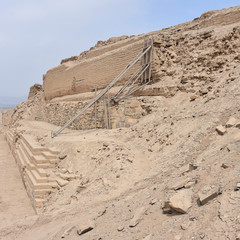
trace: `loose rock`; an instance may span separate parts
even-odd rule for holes
[[[178,192],[174,195],[171,197],[169,201],[165,202],[165,205],[163,209],[164,212],[168,212],[169,210],[173,210],[180,213],[184,214],[188,212],[189,209],[192,205],[192,191],[189,189],[185,189]]]
[[[221,125],[220,125],[216,127],[216,131],[217,131],[219,135],[224,135],[226,133],[226,129]]]
[[[199,193],[198,196],[199,196],[198,200],[198,204],[200,205],[204,205],[210,201],[211,200],[217,197],[217,196],[221,194],[221,192],[220,188],[216,190],[209,188],[209,189]]]
[[[68,156],[65,154],[61,154],[60,156],[59,154],[59,159],[62,160],[66,158]]]
[[[235,188],[234,189],[235,191],[239,191],[240,189],[240,182],[238,183],[237,183]]]
[[[146,211],[146,207],[140,207],[142,208],[138,208],[135,213],[133,218],[132,218],[130,222],[129,227],[135,227],[142,219]]]
[[[237,122],[237,121],[234,117],[230,117],[230,118],[226,124],[226,127],[229,128],[234,126]]]
[[[123,226],[119,226],[117,230],[119,231],[123,231],[124,229],[124,227]]]
[[[77,231],[78,235],[82,235],[94,229],[95,225],[94,221],[89,221],[85,223],[84,223],[80,226],[77,228]]]

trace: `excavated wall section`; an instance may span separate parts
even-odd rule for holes
[[[62,64],[48,71],[44,78],[44,86],[45,98],[48,100],[57,97],[79,93],[90,92],[94,91],[96,89],[102,89],[106,87],[136,56],[143,48],[144,41],[139,39],[134,41],[130,41],[129,44],[118,45],[114,49],[114,46],[104,47],[100,50],[90,51],[86,56],[75,61],[70,61]],[[121,85],[141,66],[141,60],[116,84]]]
[[[122,101],[116,106],[109,106],[104,99],[98,102],[87,110],[83,115],[75,120],[70,126],[71,129],[79,130],[99,128],[105,128],[108,126],[109,128],[128,127],[138,122],[141,117],[147,114],[145,109],[145,105],[144,100],[140,98],[135,100],[135,98]],[[67,101],[69,102],[50,103],[46,105],[45,109],[45,113],[46,121],[55,125],[62,126],[68,121],[83,108],[87,101]]]

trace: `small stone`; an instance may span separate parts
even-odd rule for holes
[[[171,209],[175,210],[175,211],[183,214],[187,213],[189,209],[192,205],[192,191],[189,189],[185,189],[178,192],[170,198],[169,205],[171,208]]]
[[[220,125],[216,127],[216,131],[217,131],[219,135],[224,135],[226,133],[226,129],[221,125]]]
[[[156,199],[151,200],[150,205],[153,205],[157,203],[158,201],[158,199],[154,198]]]
[[[189,219],[190,221],[194,221],[198,220],[198,217],[192,216],[194,217],[190,217]]]
[[[204,95],[208,93],[208,89],[204,88],[206,89],[202,89],[198,91],[201,93],[199,94]]]
[[[178,180],[170,189],[172,189],[176,191],[181,189],[184,188],[185,188],[185,186],[190,180],[190,178],[186,178],[188,179],[185,179],[181,181]]]
[[[220,166],[225,169],[229,169],[231,167],[224,163]]]
[[[77,227],[77,231],[78,235],[82,235],[94,229],[95,225],[94,221],[89,221],[87,222],[82,224],[81,226]]]
[[[234,126],[237,122],[237,121],[234,117],[230,117],[227,123],[226,122],[226,127],[229,128]]]
[[[58,173],[58,176],[65,180],[70,181],[76,178],[77,177],[73,174],[64,174],[60,173],[59,175]]]
[[[198,167],[196,164],[192,163],[190,163],[189,166],[189,171],[192,171],[197,169]]]
[[[197,169],[197,165],[196,165],[192,163],[185,165],[180,168],[179,171],[180,171],[183,176],[184,174],[194,170]]]
[[[235,126],[238,128],[240,128],[240,121],[238,122],[237,122]]]
[[[69,182],[60,178],[57,178],[56,180],[60,187],[62,187],[66,186]]]
[[[199,198],[198,199],[198,204],[200,205],[204,205],[210,201],[211,200],[215,198],[222,193],[220,189],[220,188],[216,190],[210,189],[209,190],[198,193]]]
[[[129,224],[129,227],[135,227],[142,219],[146,211],[146,207],[140,207],[142,208],[138,208],[135,213],[133,218],[131,220]]]
[[[171,214],[173,211],[169,204],[169,201],[165,201],[164,204],[163,208],[162,209],[164,214]]]
[[[59,157],[60,160],[62,160],[66,158],[67,156],[67,154],[60,154]]]
[[[234,191],[239,191],[240,189],[240,182],[238,184],[237,182],[235,189],[234,187]]]
[[[124,227],[123,226],[119,226],[117,229],[119,232],[124,230]]]
[[[64,231],[63,236],[62,234],[61,238],[64,238],[69,235],[71,231],[76,227],[74,226],[72,226],[70,227]]]
[[[205,238],[205,234],[203,232],[201,235],[200,233],[200,238],[203,239]]]
[[[186,230],[189,226],[189,223],[184,223],[180,225],[180,226],[182,230]]]
[[[103,216],[106,212],[107,208],[105,206],[103,209],[98,212],[98,217],[99,217]]]
[[[189,181],[185,186],[186,189],[193,187],[197,182],[197,180],[192,180],[194,181]]]
[[[193,95],[190,97],[190,101],[194,101],[199,97],[197,95]]]

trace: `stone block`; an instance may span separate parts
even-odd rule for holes
[[[173,196],[170,198],[169,205],[171,208],[177,212],[182,213],[187,213],[189,209],[192,205],[192,191],[188,189],[184,190],[182,190],[178,192]]]
[[[192,205],[192,191],[189,189],[185,189],[176,193],[171,197],[169,201],[165,201],[163,209],[164,214],[165,213],[170,213],[174,211],[184,214],[188,212],[189,209]]]
[[[82,235],[88,232],[93,230],[95,226],[95,222],[93,221],[88,221],[84,223],[77,227],[77,231],[78,235]]]
[[[135,213],[134,216],[131,220],[129,224],[129,227],[135,227],[142,219],[147,209],[145,208],[147,207],[140,207],[142,208],[138,208]]]
[[[198,193],[198,205],[204,205],[221,194],[221,192],[220,188],[218,189],[213,189],[209,187],[204,187],[206,188],[202,191]]]
[[[226,127],[229,128],[234,126],[237,122],[237,121],[234,117],[230,117],[227,123],[226,122]]]
[[[223,135],[227,132],[226,128],[221,125],[220,125],[216,127],[216,131],[217,131],[219,135]]]

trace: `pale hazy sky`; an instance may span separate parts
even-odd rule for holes
[[[240,5],[240,0],[203,0],[199,1],[193,0],[20,0],[0,0],[0,96],[27,96],[30,86],[36,83],[42,83],[42,76],[49,69],[59,64],[61,59],[80,54],[82,51],[87,50],[99,40],[106,40],[111,36],[130,35],[144,33],[157,30],[191,20],[199,16],[206,11]]]

